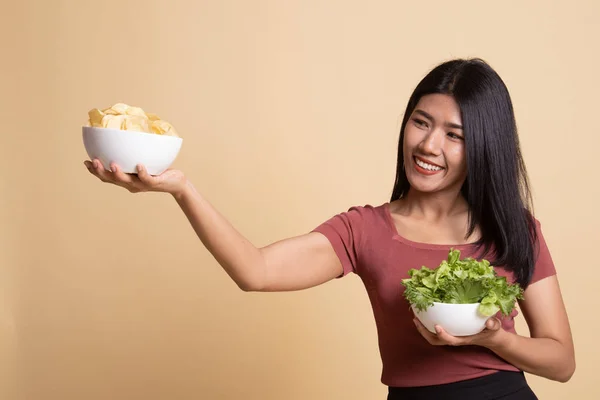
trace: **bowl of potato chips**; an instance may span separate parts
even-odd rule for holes
[[[150,175],[159,175],[172,165],[179,153],[183,140],[170,123],[154,114],[145,112],[142,108],[132,106],[122,103],[117,103],[110,107],[103,109],[93,108],[88,113],[88,122],[82,129],[84,147],[91,160],[98,158],[106,170],[110,170],[110,165],[114,162],[126,173],[137,173],[137,164],[143,164]]]

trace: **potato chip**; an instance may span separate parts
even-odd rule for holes
[[[113,129],[122,129],[123,124],[125,119],[125,115],[112,115],[108,114],[103,117],[102,121],[102,125],[104,128]]]
[[[130,107],[126,104],[122,103],[117,103],[110,108],[118,114],[126,114],[127,110]]]
[[[168,136],[174,136],[178,137],[177,133],[171,124],[166,121],[162,120],[155,120],[157,121],[152,121],[152,130],[154,133],[167,135]]]
[[[150,121],[153,121],[160,120],[160,117],[158,115],[151,113],[146,113],[146,115]]]
[[[107,108],[107,109],[102,110],[103,113],[107,115],[119,115],[119,113],[111,108]]]
[[[102,118],[104,117],[104,113],[98,109],[94,108],[88,112],[90,126],[97,127],[101,127],[102,125]]]
[[[146,113],[142,108],[138,107],[130,106],[124,103],[117,103],[112,106],[103,110],[95,108],[90,110],[88,113],[89,120],[88,121],[89,126],[113,129],[136,131],[161,135],[179,137],[173,126],[168,122],[161,119],[158,115],[151,113]]]
[[[143,132],[150,132],[149,121],[145,116],[127,116],[124,121],[124,128],[122,129]]]
[[[135,116],[139,116],[143,117],[147,119],[146,113],[141,108],[137,107],[130,107],[126,109],[126,114],[129,115]]]
[[[170,129],[170,125],[168,122],[161,120],[155,120],[157,121],[152,121],[152,123],[151,127],[153,132],[157,134],[163,134]]]

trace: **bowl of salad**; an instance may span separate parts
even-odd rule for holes
[[[490,263],[484,259],[480,261],[470,257],[461,259],[459,250],[451,249],[446,260],[442,261],[437,267],[432,269],[424,266],[419,269],[409,269],[409,278],[403,279],[402,284],[405,289],[403,295],[409,303],[415,315],[430,332],[435,333],[435,326],[439,325],[452,336],[467,336],[476,334],[484,330],[487,319],[499,313],[507,316],[513,311],[517,299],[523,299],[523,289],[517,284],[508,282],[506,277],[498,275]]]

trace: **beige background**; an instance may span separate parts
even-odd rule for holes
[[[523,148],[534,190],[537,212],[557,266],[575,337],[578,367],[572,381],[562,384],[530,376],[529,380],[541,399],[600,399],[597,381],[598,293],[598,151],[600,144],[598,124],[600,5],[595,0],[560,2],[514,1],[482,5],[478,2],[324,1],[153,1],[38,1],[7,2],[0,25],[3,54],[1,111],[0,348],[0,398],[20,400],[123,399],[384,399],[386,389],[379,383],[380,363],[371,309],[360,280],[355,275],[303,292],[265,294],[240,292],[201,245],[176,204],[167,194],[132,194],[92,179],[81,162],[86,158],[80,130],[90,108],[125,102],[162,115],[182,133],[185,142],[175,166],[184,170],[197,187],[257,246],[310,230],[330,216],[356,204],[377,204],[388,200],[393,181],[399,120],[412,89],[431,66],[451,57],[479,56],[489,61],[506,81],[514,100]],[[526,332],[523,319],[519,318],[518,331]]]

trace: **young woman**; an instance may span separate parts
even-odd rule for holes
[[[158,176],[150,176],[141,165],[138,174],[125,174],[114,164],[109,172],[96,160],[84,162],[90,172],[103,181],[121,186],[132,192],[153,191],[170,193],[181,207],[201,241],[240,288],[246,291],[285,291],[305,289],[354,272],[363,280],[374,311],[383,366],[381,381],[389,388],[388,399],[536,399],[526,381],[523,371],[560,382],[567,382],[575,371],[574,348],[568,320],[553,262],[543,237],[539,221],[533,217],[525,166],[521,157],[512,103],[507,89],[498,74],[484,61],[459,59],[442,63],[427,74],[418,85],[409,100],[400,131],[396,177],[390,202],[375,206],[355,206],[327,220],[310,232],[257,248],[244,237],[210,204],[194,188],[181,171],[169,170]],[[515,310],[508,318],[498,315],[489,319],[483,332],[469,337],[453,337],[439,327],[436,334],[429,332],[411,313],[399,284],[411,268],[434,267],[447,257],[450,248],[461,249],[461,257],[485,258],[491,261],[497,272],[524,287],[524,299],[518,303],[530,330],[530,338],[516,334],[514,327]]]

